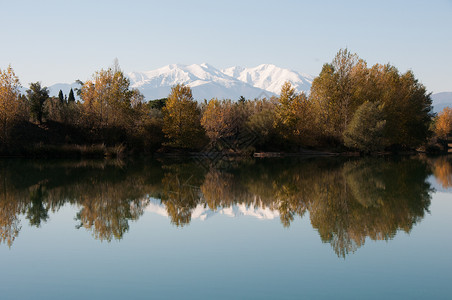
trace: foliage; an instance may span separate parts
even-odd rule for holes
[[[253,132],[255,133],[257,137],[255,145],[256,147],[266,149],[271,149],[274,147],[279,148],[282,144],[280,136],[277,130],[274,125],[276,121],[275,118],[276,101],[274,100],[260,99],[262,100],[258,100],[248,101],[246,104],[247,110],[249,115],[246,126]]]
[[[383,118],[383,114],[376,103],[370,102],[366,102],[360,106],[355,113],[353,118],[348,125],[344,134],[344,142],[345,146],[365,152],[371,152],[383,150],[385,146],[384,133],[386,122]]]
[[[163,118],[163,131],[167,140],[166,144],[164,145],[176,148],[196,149],[203,145],[202,143],[204,132],[200,122],[201,114],[196,102],[194,101],[190,87],[183,85],[175,85],[171,90],[166,105],[162,108]]]
[[[442,112],[439,113],[436,119],[435,126],[435,133],[438,137],[445,138],[452,133],[452,108],[448,107],[445,107]]]
[[[81,88],[81,97],[83,101],[83,106],[86,123],[89,127],[94,128],[123,127],[131,124],[131,102],[132,98],[136,92],[129,89],[130,82],[120,69],[114,69],[110,67],[109,69],[96,72],[91,80],[86,81]]]
[[[47,87],[41,87],[41,82],[37,82],[33,83],[30,83],[30,88],[26,92],[30,107],[30,111],[34,119],[40,124],[42,123],[42,119],[44,114],[44,104],[47,99],[49,99],[49,91]]]
[[[61,103],[65,102],[65,98],[63,94],[63,91],[61,90],[59,90],[58,98]]]
[[[148,106],[153,109],[163,110],[161,109],[166,105],[167,99],[168,98],[162,98],[160,99],[152,100],[148,101]]]
[[[360,101],[354,97],[354,90],[357,83],[354,77],[354,70],[358,63],[362,63],[357,55],[349,52],[348,49],[341,49],[337,54],[331,64],[325,64],[319,76],[315,78],[312,84],[310,97],[316,108],[317,124],[321,129],[323,135],[340,141],[344,132],[356,109]]]
[[[71,87],[67,101],[70,102],[75,102],[75,98],[73,89]]]
[[[20,92],[19,94],[20,83],[18,78],[15,74],[11,66],[10,66],[5,70],[0,70],[0,137],[3,143],[7,142],[9,138],[9,133],[12,127],[18,122],[25,119],[24,112],[26,115],[26,111],[24,107],[21,102]]]
[[[237,133],[241,122],[238,115],[238,106],[230,100],[219,100],[215,98],[208,101],[207,105],[204,107],[202,116],[201,120],[201,124],[204,128],[209,139],[214,143],[218,142],[219,139],[227,138]]]
[[[424,143],[429,135],[429,127],[432,117],[431,99],[424,86],[418,82],[411,71],[401,74],[394,66],[377,64],[368,69],[366,62],[355,54],[351,54],[346,50],[340,50],[331,64],[325,64],[320,74],[314,81],[312,85],[310,98],[315,107],[316,125],[321,129],[323,137],[330,138],[339,143],[343,142],[344,133],[358,108],[366,101],[376,103],[381,108],[386,124],[384,135],[390,146],[408,149],[415,148]]]

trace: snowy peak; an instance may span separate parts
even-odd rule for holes
[[[183,65],[178,64],[168,65],[158,69],[144,72],[133,72],[128,75],[131,81],[131,86],[140,90],[147,99],[149,100],[167,97],[170,91],[171,87],[177,84],[185,84],[192,88],[194,98],[197,100],[210,99],[215,97],[219,98],[238,99],[242,96],[253,99],[266,92],[265,91],[230,76],[216,68],[206,63],[201,64]]]
[[[148,100],[167,97],[170,91],[171,87],[177,84],[185,84],[192,88],[194,98],[198,100],[217,98],[237,99],[241,96],[250,99],[268,97],[279,94],[282,86],[286,81],[290,81],[294,87],[299,92],[309,92],[312,83],[313,77],[290,70],[278,67],[272,64],[263,64],[253,68],[246,68],[238,66],[220,70],[211,65],[206,63],[189,65],[175,64],[168,65],[158,69],[144,72],[133,72],[128,75],[131,81],[132,87],[140,90]]]
[[[291,70],[278,67],[272,64],[263,64],[253,68],[232,67],[222,70],[226,74],[249,84],[275,94],[279,94],[281,90],[282,85],[287,81],[291,82],[294,88],[299,92],[309,92],[313,81],[313,77],[309,75],[299,73]]]
[[[237,66],[221,70],[207,63],[189,65],[177,64],[172,64],[153,70],[141,72],[132,72],[127,75],[131,83],[131,88],[136,88],[144,95],[147,100],[166,98],[169,94],[172,87],[177,84],[184,84],[190,86],[192,89],[194,99],[200,101],[204,99],[208,100],[213,98],[237,100],[242,96],[248,99],[251,99],[275,96],[280,94],[281,88],[286,81],[290,81],[298,92],[309,92],[313,77],[286,69],[280,68],[272,64],[263,64],[253,68],[246,68]],[[75,83],[71,85],[67,84],[57,84],[49,87],[52,96],[56,96],[61,88],[64,93],[69,93],[70,88],[80,87]]]

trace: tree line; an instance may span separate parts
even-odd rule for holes
[[[130,88],[130,82],[116,62],[112,67],[98,71],[89,80],[82,82],[76,92],[80,100],[76,100],[72,89],[67,100],[61,90],[58,97],[50,97],[48,89],[37,82],[31,84],[25,95],[21,95],[19,80],[11,67],[0,71],[0,134],[1,150],[9,153],[37,145],[85,145],[100,144],[108,146],[123,145],[127,151],[140,152],[156,152],[188,151],[250,153],[257,151],[280,151],[295,152],[305,149],[319,149],[339,151],[358,151],[364,153],[383,151],[411,150],[434,145],[437,138],[447,136],[452,128],[452,115],[447,111],[436,117],[432,111],[432,100],[425,87],[415,77],[411,71],[401,73],[391,64],[379,64],[369,67],[365,61],[346,49],[341,49],[331,63],[324,64],[321,73],[314,80],[309,94],[297,93],[289,81],[284,84],[278,97],[247,100],[242,97],[237,101],[215,98],[198,103],[194,99],[190,87],[182,85],[173,86],[167,98],[147,102],[138,90]]]

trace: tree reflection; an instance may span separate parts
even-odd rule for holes
[[[322,241],[330,244],[339,257],[344,257],[364,245],[366,239],[385,240],[393,238],[399,230],[410,232],[414,225],[422,219],[429,208],[431,189],[426,180],[432,171],[446,186],[450,186],[451,164],[446,158],[437,160],[372,158],[358,159],[336,158],[320,158],[316,159],[277,159],[236,162],[224,165],[219,169],[194,162],[144,161],[125,163],[110,161],[76,162],[0,162],[1,177],[0,219],[1,241],[10,246],[21,230],[20,215],[24,215],[30,225],[39,227],[48,220],[50,211],[56,212],[67,203],[79,207],[75,219],[78,223],[75,227],[91,231],[96,239],[108,241],[122,238],[129,229],[129,223],[140,218],[148,204],[151,197],[160,200],[160,205],[164,206],[172,223],[177,226],[190,224],[194,210],[200,207],[213,211],[238,205],[250,208],[267,209],[278,213],[283,226],[289,227],[294,220],[309,214],[312,227],[317,230]]]
[[[35,187],[30,188],[30,200],[27,211],[26,216],[30,223],[30,224],[40,228],[41,222],[45,222],[49,219],[48,212],[48,207],[45,207],[45,198],[47,197],[47,193],[45,187],[41,184],[39,184]]]
[[[190,164],[172,164],[164,168],[165,172],[162,181],[162,187],[161,200],[164,204],[171,219],[172,223],[178,226],[182,226],[190,223],[193,209],[201,202],[200,185],[202,182],[203,170],[196,165]]]
[[[443,188],[451,188],[452,186],[452,157],[448,156],[441,156],[433,161],[433,172],[436,178]]]

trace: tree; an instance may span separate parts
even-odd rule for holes
[[[435,127],[435,132],[438,137],[445,138],[452,132],[452,108],[448,107],[445,107],[442,112],[439,113],[436,120]]]
[[[236,105],[229,100],[219,100],[215,98],[210,100],[205,107],[202,116],[201,120],[201,124],[204,128],[207,135],[213,144],[217,143],[221,139],[227,138],[235,134],[238,130],[237,126],[240,125],[237,119],[238,114]]]
[[[165,106],[162,108],[163,118],[163,131],[168,142],[165,145],[178,148],[184,148],[193,149],[201,146],[202,139],[205,134],[200,122],[201,114],[196,102],[194,101],[190,87],[178,84],[172,88]]]
[[[275,120],[274,125],[281,136],[298,144],[303,144],[307,143],[310,144],[309,140],[313,138],[312,126],[313,126],[312,122],[311,102],[309,101],[304,93],[296,93],[290,82],[285,82],[282,87],[280,96],[275,109]]]
[[[357,149],[363,152],[371,152],[383,150],[385,146],[384,137],[384,133],[386,122],[383,118],[383,114],[376,103],[370,102],[366,102],[360,106],[355,113],[344,134],[344,144],[348,147]]]
[[[390,145],[395,148],[413,149],[425,142],[430,133],[429,128],[432,117],[431,99],[424,86],[420,84],[411,71],[401,74],[394,66],[377,64],[368,69],[366,62],[355,54],[351,54],[346,50],[340,50],[331,64],[325,64],[320,74],[313,82],[310,97],[315,109],[317,127],[321,128],[322,135],[338,144],[343,142],[344,132],[347,128],[357,109],[366,101],[377,103],[383,113],[386,123],[384,135]]]
[[[97,129],[101,128],[118,127],[126,127],[132,125],[131,104],[132,99],[137,92],[129,89],[130,81],[119,68],[117,65],[114,70],[111,66],[108,70],[101,70],[95,73],[92,79],[85,82],[82,87],[80,96],[83,101],[84,112],[87,126]]]
[[[276,101],[273,99],[269,100],[265,99],[255,99],[257,100],[248,101],[246,104],[249,117],[248,118],[246,126],[253,132],[255,133],[257,138],[256,143],[256,147],[261,147],[265,149],[273,149],[274,146],[279,146],[278,144],[281,140],[277,130],[274,125],[276,121],[275,118]]]
[[[336,55],[331,64],[325,64],[319,76],[313,82],[311,90],[311,100],[317,105],[316,109],[318,116],[318,123],[325,135],[336,139],[340,141],[342,138],[342,134],[350,121],[356,109],[362,102],[354,96],[356,85],[356,78],[354,78],[354,69],[361,61],[357,55],[350,52],[346,49],[341,49]]]
[[[71,87],[68,98],[68,102],[75,102],[74,92],[72,88]]]
[[[20,83],[18,78],[15,74],[11,66],[10,66],[5,70],[0,70],[0,135],[3,142],[7,141],[9,137],[9,132],[12,127],[17,121],[21,119],[21,105],[19,87],[20,89]]]
[[[166,104],[167,98],[160,98],[162,99],[157,99],[148,101],[148,105],[151,109],[155,109],[162,110],[162,109]]]
[[[396,67],[389,65],[380,65],[378,64],[369,69],[368,82],[365,88],[373,94],[374,100],[381,105],[385,120],[387,121],[385,135],[390,145],[407,149],[415,148],[424,143],[430,134],[429,128],[432,120],[432,101],[429,93],[427,93],[425,86],[419,83],[411,71],[401,74]]]
[[[275,110],[275,127],[280,128],[281,134],[286,135],[291,132],[294,128],[296,123],[295,102],[297,102],[299,96],[296,92],[291,83],[287,81],[282,85],[281,92],[278,103]]]
[[[28,100],[30,105],[30,110],[33,117],[41,124],[44,112],[44,103],[49,97],[49,91],[47,87],[42,87],[39,81],[34,83],[30,83],[30,89],[26,90]]]
[[[61,104],[63,104],[65,101],[64,96],[62,90],[59,90],[58,99],[59,99]]]

